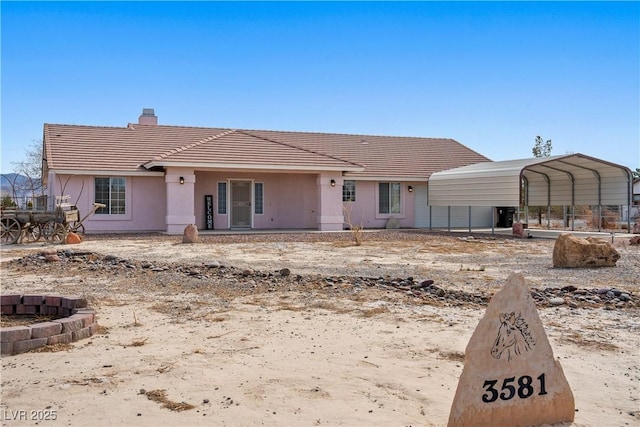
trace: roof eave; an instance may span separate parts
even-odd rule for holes
[[[361,167],[355,167],[351,165],[337,166],[328,166],[314,165],[310,166],[298,165],[285,165],[275,164],[271,165],[263,164],[220,163],[205,162],[201,163],[195,162],[186,162],[170,161],[154,160],[142,165],[148,169],[155,167],[173,167],[216,170],[236,170],[240,169],[247,170],[262,170],[295,171],[303,171],[307,172],[318,171],[358,172],[365,170]]]
[[[164,172],[160,171],[136,170],[91,170],[69,169],[57,169],[49,168],[49,171],[53,172],[58,175],[97,175],[122,176],[164,176]]]
[[[355,173],[345,173],[343,178],[349,178],[354,179],[360,181],[380,181],[384,182],[391,181],[400,182],[398,181],[407,182],[428,182],[429,178],[424,176],[396,176],[374,175],[366,176],[368,175],[362,175]]]

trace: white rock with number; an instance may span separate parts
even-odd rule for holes
[[[465,365],[459,381],[448,422],[448,427],[469,426],[508,426],[513,427],[572,422],[575,414],[575,404],[573,395],[560,364],[555,358],[530,292],[521,273],[512,273],[500,291],[494,295],[467,346],[465,353]]]

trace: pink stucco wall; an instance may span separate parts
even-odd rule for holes
[[[230,203],[226,215],[218,215],[218,182],[227,182],[227,190],[230,195],[230,180],[263,182],[264,200],[264,213],[254,216],[253,229],[313,229],[317,228],[316,218],[317,214],[317,193],[316,174],[296,174],[241,172],[196,172],[195,195],[195,209],[196,225],[200,229],[205,229],[205,195],[212,195],[214,207],[214,229],[229,229],[229,223]]]
[[[395,217],[399,222],[401,227],[414,227],[415,221],[415,192],[408,192],[408,186],[412,184],[414,188],[418,183],[401,183],[401,214],[378,214],[378,181],[356,181],[356,202],[345,202],[345,216],[351,215],[351,225],[361,225],[365,228],[384,228],[391,216]]]
[[[212,195],[214,208],[214,229],[229,229],[230,202],[227,215],[217,215],[217,199],[218,182],[227,182],[229,195],[231,190],[230,182],[234,180],[258,182],[263,183],[264,197],[264,214],[253,215],[253,229],[318,229],[320,218],[329,218],[330,222],[342,215],[344,205],[353,225],[361,225],[367,228],[384,228],[390,216],[397,218],[401,227],[413,227],[415,223],[415,193],[408,192],[408,186],[418,183],[402,183],[401,196],[401,214],[378,214],[378,181],[356,181],[356,201],[342,204],[342,178],[338,175],[311,173],[223,172],[207,172],[175,169],[168,172],[166,176],[126,176],[127,211],[125,215],[91,215],[84,223],[87,233],[163,231],[181,233],[184,226],[179,220],[184,217],[185,224],[193,221],[200,230],[205,230],[205,195]],[[69,194],[71,203],[77,203],[82,217],[91,211],[94,198],[94,176],[58,176],[51,174],[49,181],[50,209],[53,209],[54,195]],[[331,179],[337,180],[335,188],[328,185]],[[168,230],[172,220],[175,230]],[[181,175],[184,179],[184,184],[178,183]],[[337,223],[337,229],[343,228]]]
[[[126,215],[92,215],[83,222],[86,233],[113,232],[119,232],[166,231],[165,221],[166,201],[164,177],[160,176],[128,176],[126,180]],[[55,196],[66,195],[70,196],[69,202],[78,206],[82,218],[92,210],[94,199],[94,176],[74,175],[76,176],[50,174],[48,182],[49,209],[54,209]]]

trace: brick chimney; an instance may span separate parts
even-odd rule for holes
[[[139,120],[138,123],[142,125],[157,125],[157,116],[156,116],[153,108],[143,108],[142,114],[139,116]]]

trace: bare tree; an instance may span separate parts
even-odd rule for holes
[[[13,188],[14,196],[19,193],[29,195],[32,204],[37,197],[44,195],[44,188],[42,178],[42,141],[35,141],[25,149],[25,156],[24,160],[16,162],[11,162],[15,173],[23,176],[26,179],[21,183],[14,179]]]
[[[343,211],[344,219],[345,223],[349,226],[349,229],[354,240],[356,246],[361,246],[363,239],[363,230],[364,228],[362,224],[354,224],[352,217],[351,206],[343,206]]]

